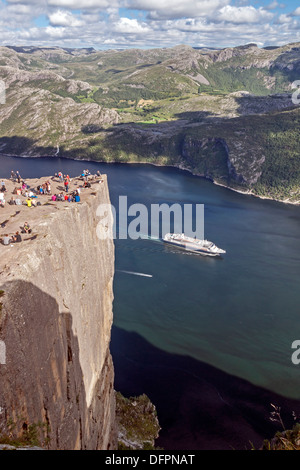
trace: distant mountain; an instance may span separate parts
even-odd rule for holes
[[[275,198],[294,201],[300,200],[299,121],[299,107],[292,104],[292,82],[300,79],[300,42],[281,47],[259,48],[254,44],[222,49],[194,48],[182,45],[172,48],[141,50],[137,49],[96,51],[92,48],[77,49],[53,47],[16,46],[0,47],[0,77],[6,84],[6,105],[0,105],[0,149],[2,153],[22,155],[56,155],[112,161],[145,161],[162,164],[172,164],[202,175],[233,188]]]

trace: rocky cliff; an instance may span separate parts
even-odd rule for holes
[[[103,182],[81,191],[81,203],[60,202],[56,204],[48,201],[48,196],[41,196],[42,205],[31,209],[25,206],[6,206],[1,213],[1,236],[12,233],[27,220],[33,227],[33,232],[23,238],[22,242],[6,246],[0,245],[0,284],[1,298],[0,321],[0,339],[6,347],[6,363],[0,365],[0,432],[19,434],[33,424],[38,426],[49,449],[111,449],[116,447],[114,380],[114,371],[109,348],[112,318],[114,259],[114,245],[112,240],[98,240],[96,230],[99,219],[95,214],[99,203],[109,203],[109,193],[105,176]],[[39,182],[31,181],[33,187]],[[80,181],[73,183],[80,186]]]

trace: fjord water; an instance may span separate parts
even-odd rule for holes
[[[176,377],[179,369],[188,374],[184,361],[194,361],[191,374],[198,375],[194,364],[203,364],[209,376],[222,374],[246,392],[248,409],[260,415],[261,422],[268,422],[267,409],[259,406],[259,393],[268,401],[274,395],[279,403],[294,404],[287,412],[300,411],[300,367],[292,363],[292,342],[300,338],[299,318],[300,298],[300,207],[260,199],[236,193],[176,169],[137,165],[105,164],[65,160],[56,158],[30,159],[0,157],[1,177],[10,177],[10,170],[19,170],[23,178],[39,177],[61,171],[75,177],[86,167],[92,172],[100,171],[107,174],[112,204],[118,209],[118,196],[128,196],[128,204],[141,203],[147,206],[157,203],[205,204],[205,237],[227,251],[222,259],[209,258],[182,252],[165,246],[161,241],[148,238],[140,240],[116,240],[116,271],[114,285],[114,329],[112,337],[112,349],[116,370],[116,388],[123,388],[124,393],[139,394],[152,377],[149,389],[150,398],[163,402],[159,410],[165,427],[162,431],[166,436],[168,423],[175,429],[185,428],[185,435],[193,434],[186,419],[174,426],[170,416],[176,412],[172,407],[179,406],[162,396],[172,392],[162,388],[161,376],[168,375]],[[213,385],[219,398],[234,408],[233,396],[224,398],[221,379]],[[214,407],[207,391],[207,408],[210,412],[205,414],[205,426],[209,426],[210,419],[215,420]],[[211,448],[220,448],[236,444],[236,436],[230,439],[230,432],[225,444],[218,438]],[[176,436],[170,436],[162,443],[169,448],[176,448]],[[169,388],[175,392],[177,384],[174,380]],[[209,429],[212,435],[217,428],[217,424]],[[190,390],[185,390],[183,396],[189,397]],[[134,372],[128,373],[128,361]],[[245,431],[245,440],[252,434]],[[173,358],[170,363],[162,358]],[[191,447],[197,441],[191,438]]]

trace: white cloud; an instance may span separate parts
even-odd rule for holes
[[[119,21],[115,24],[114,29],[114,31],[119,33],[128,34],[139,34],[149,32],[150,30],[146,23],[140,23],[135,19],[130,19],[126,17],[123,17],[119,19]]]
[[[54,26],[68,26],[73,27],[82,26],[84,22],[75,17],[71,12],[62,10],[58,10],[54,12],[49,14],[48,17],[51,25]]]
[[[6,0],[8,4],[28,5],[37,4],[41,4],[39,3],[45,4],[45,2],[41,2],[38,0]]]
[[[66,8],[73,10],[82,9],[105,9],[113,5],[117,5],[119,1],[115,0],[47,0],[47,5],[52,6]]]
[[[296,10],[291,14],[294,16],[300,16],[300,7],[296,8]]]
[[[282,14],[278,17],[277,22],[279,24],[283,24],[290,23],[292,20],[291,16],[286,14]]]
[[[273,10],[277,8],[281,8],[282,9],[286,7],[286,5],[282,3],[279,3],[275,0],[273,1],[268,5],[267,5],[263,7],[267,10]]]
[[[258,23],[272,20],[273,16],[273,13],[267,11],[261,7],[257,9],[252,6],[236,7],[228,5],[220,10],[217,17],[219,20],[238,24],[249,23]]]
[[[0,34],[2,44],[40,45],[74,47],[92,46],[102,49],[110,47],[121,48],[139,47],[143,48],[156,47],[169,47],[179,44],[188,44],[192,46],[205,46],[218,47],[235,46],[252,42],[262,45],[280,45],[300,41],[299,23],[300,7],[287,7],[282,16],[276,9],[282,6],[279,0],[269,0],[267,6],[262,7],[262,1],[238,0],[193,0],[189,2],[185,0],[6,0],[0,0]],[[40,18],[38,23],[45,26],[35,26],[35,18]]]
[[[192,1],[172,0],[127,0],[126,6],[132,8],[132,9],[145,10],[149,12],[149,17],[153,19],[174,18],[193,18],[206,15],[211,14],[219,8],[230,3],[230,0],[196,0]]]

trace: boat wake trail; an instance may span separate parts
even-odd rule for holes
[[[117,270],[117,272],[123,273],[131,275],[140,276],[140,277],[153,278],[153,275],[146,274],[142,273],[134,272],[122,270]]]

